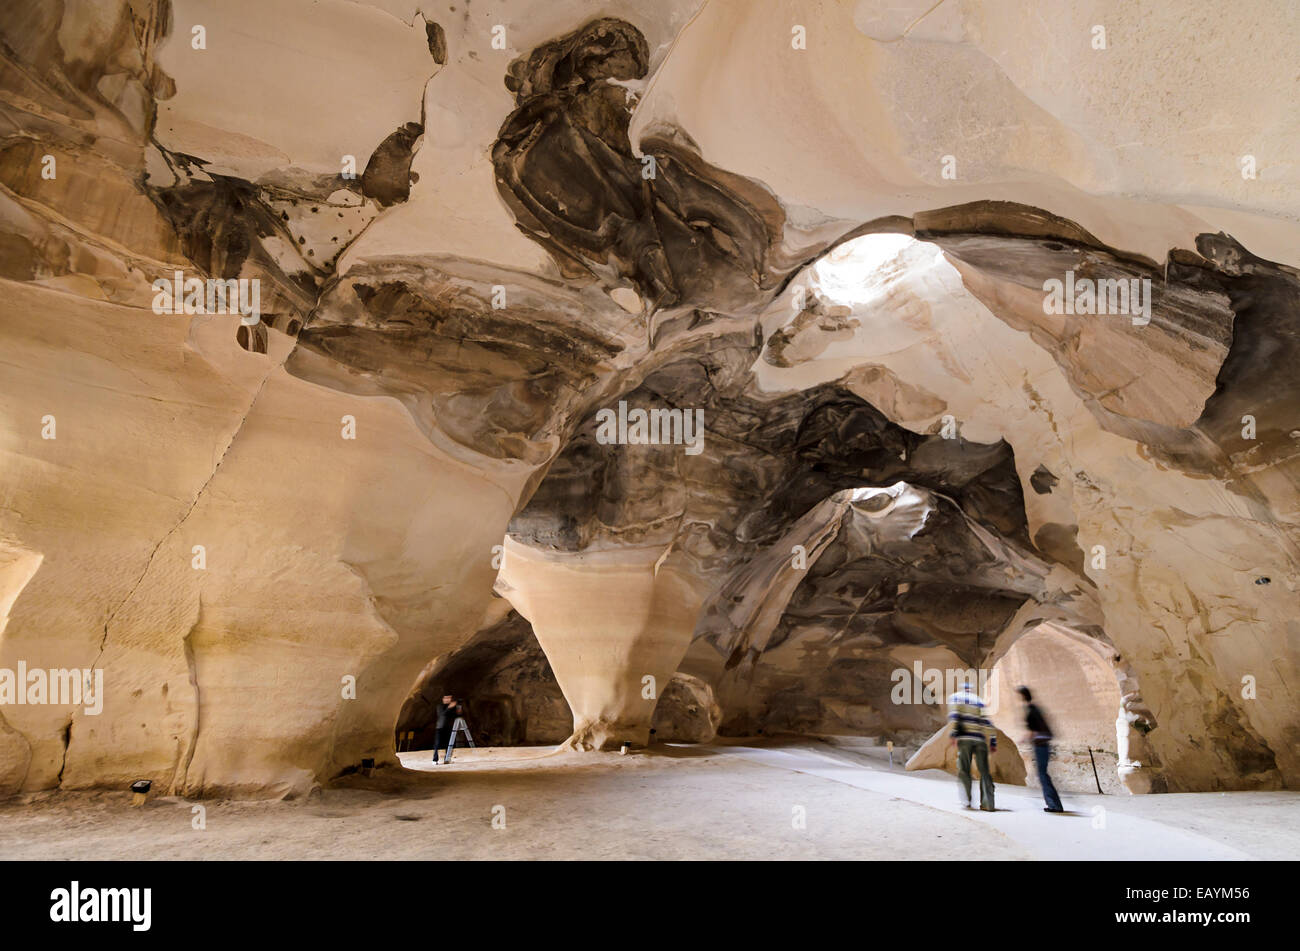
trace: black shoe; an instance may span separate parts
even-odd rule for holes
[[[1045,807],[1043,811],[1049,813],[1063,813],[1066,811],[1063,809],[1054,809],[1049,807]]]

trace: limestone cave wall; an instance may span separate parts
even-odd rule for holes
[[[96,702],[0,702],[0,792],[115,785],[142,778],[182,795],[298,796],[370,758],[395,766],[394,733],[422,727],[427,691],[475,683],[489,735],[587,748],[774,729],[889,735],[932,730],[936,707],[892,701],[894,670],[992,668],[1029,631],[1054,624],[1105,657],[1116,679],[1116,766],[1132,791],[1294,787],[1300,780],[1298,672],[1300,237],[1300,75],[1284,68],[1300,39],[1296,8],[1283,2],[1190,11],[1109,0],[949,4],[709,0],[499,0],[441,5],[402,0],[16,0],[0,13],[0,667],[102,672]],[[1066,278],[1135,286],[1134,314],[1052,313],[1043,292]],[[257,289],[256,314],[162,292],[179,278]],[[676,434],[655,444],[610,419],[635,409]]]

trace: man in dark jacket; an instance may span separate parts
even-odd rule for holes
[[[1060,798],[1048,772],[1048,766],[1051,755],[1051,742],[1053,734],[1041,710],[1033,703],[1030,689],[1026,686],[1019,686],[1018,691],[1026,705],[1026,727],[1029,732],[1029,742],[1032,744],[1040,783],[1046,803],[1044,811],[1051,813],[1059,813],[1064,812]]]
[[[455,719],[461,715],[462,707],[451,695],[447,693],[437,705],[436,710],[436,739],[432,762],[436,765],[439,761],[439,753],[446,749],[450,741],[452,729]]]

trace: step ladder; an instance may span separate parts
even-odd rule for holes
[[[476,748],[473,738],[463,717],[457,717],[454,721],[450,737],[447,748],[445,752],[444,765],[451,762],[453,751],[456,745],[457,737],[462,731],[470,748]]]

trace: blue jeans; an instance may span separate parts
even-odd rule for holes
[[[1048,772],[1048,766],[1051,754],[1051,748],[1049,744],[1044,743],[1034,745],[1034,751],[1038,775],[1047,808],[1056,811],[1063,811],[1062,803]]]

